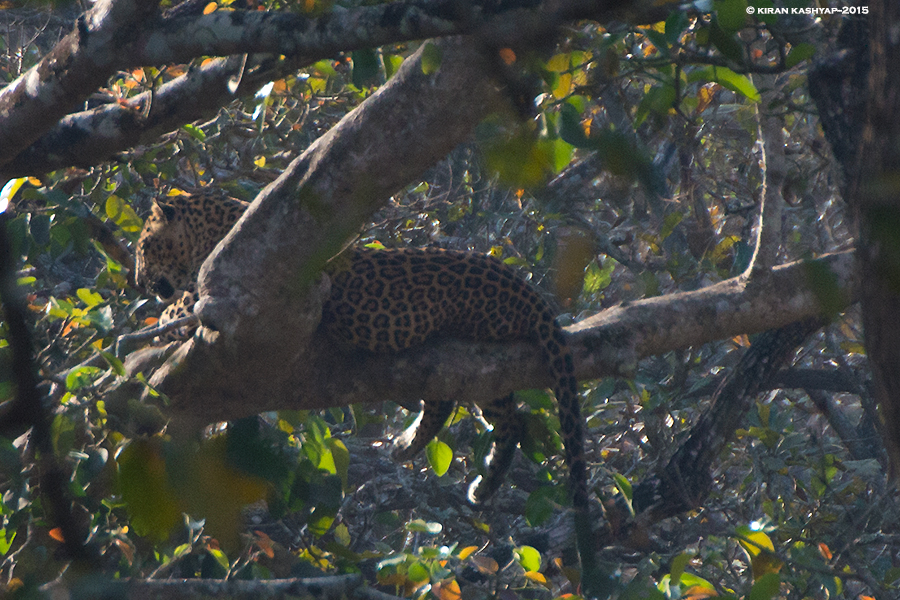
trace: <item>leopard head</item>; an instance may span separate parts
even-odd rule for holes
[[[178,198],[171,200],[154,202],[150,216],[146,220],[136,247],[136,265],[135,282],[149,292],[163,299],[168,299],[175,295],[177,290],[188,290],[192,287],[200,266],[193,257],[193,236],[186,215],[188,209],[183,199]]]

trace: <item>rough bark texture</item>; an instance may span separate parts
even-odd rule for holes
[[[854,211],[860,230],[857,242],[858,269],[860,273],[860,291],[867,352],[873,374],[874,395],[881,409],[884,425],[882,433],[889,453],[893,475],[900,471],[900,345],[896,344],[900,336],[900,240],[900,150],[896,142],[900,133],[900,73],[896,67],[900,58],[900,41],[897,34],[900,6],[891,1],[878,1],[869,5],[870,19],[849,19],[841,30],[839,52],[821,62],[810,74],[810,91],[816,102],[824,130],[845,178],[844,195]]]
[[[547,387],[550,383],[543,369],[539,351],[531,344],[476,343],[446,339],[435,339],[414,350],[395,355],[344,354],[319,332],[309,344],[310,351],[297,359],[297,369],[278,373],[284,384],[278,395],[260,393],[258,375],[241,382],[235,373],[264,369],[274,356],[266,349],[234,355],[231,361],[204,364],[203,354],[198,354],[199,370],[192,372],[181,389],[162,387],[172,398],[170,409],[202,421],[229,420],[277,408],[314,408],[390,400],[412,407],[421,399],[464,398],[477,403],[519,389]],[[635,302],[607,310],[567,329],[576,359],[576,375],[580,380],[631,372],[640,358],[745,333],[756,333],[823,313],[819,301],[807,285],[808,266],[800,262],[776,268],[769,277],[761,277],[751,292],[736,278],[701,290]],[[852,252],[820,258],[817,263],[833,269],[846,306],[851,302],[855,288]]]
[[[634,488],[633,505],[636,513],[650,512],[644,518],[654,522],[691,510],[701,505],[712,484],[710,473],[713,462],[720,454],[751,407],[755,398],[777,371],[788,362],[797,347],[823,323],[818,319],[807,319],[779,329],[760,334],[715,394],[710,408],[704,412],[687,440],[681,444],[666,466]]]
[[[118,67],[117,49],[123,42],[135,36],[136,28],[143,26],[143,21],[157,9],[160,0],[102,0],[78,20],[73,31],[36,65],[0,91],[0,165],[5,163],[29,145],[98,88],[102,86]]]
[[[502,106],[483,56],[471,47],[471,40],[458,39],[441,43],[444,59],[435,74],[424,74],[419,54],[409,59],[391,81],[295,160],[277,181],[265,190],[210,258],[200,273],[201,300],[196,309],[201,321],[221,334],[205,329],[180,351],[175,362],[153,378],[173,398],[175,409],[195,409],[198,402],[217,412],[236,409],[230,402],[246,406],[248,391],[256,398],[283,399],[296,396],[295,373],[309,373],[313,358],[306,347],[320,316],[320,303],[328,285],[313,285],[315,275],[344,242],[393,192],[430,166],[470,134],[475,125],[490,112]]]
[[[873,373],[875,395],[884,416],[886,441],[895,477],[900,470],[900,342],[900,213],[900,120],[897,116],[900,112],[900,46],[898,31],[900,21],[900,5],[894,0],[880,0],[872,3],[869,25],[870,70],[867,122],[863,134],[858,173],[859,177],[853,186],[851,201],[858,214],[861,233],[857,244],[861,275],[861,299],[867,351]]]
[[[165,19],[156,14],[158,0],[104,0],[79,20],[76,29],[41,62],[0,93],[0,178],[39,174],[63,167],[92,165],[189,122],[210,117],[235,95],[251,94],[264,84],[335,53],[396,42],[463,33],[493,48],[549,38],[559,24],[578,19],[612,19],[636,4],[630,0],[567,0],[542,4],[528,0],[506,2],[500,7],[447,0],[435,2],[403,2],[335,11],[314,19],[293,14],[237,11]],[[239,57],[195,68],[156,91],[88,111],[68,114],[118,70],[174,61],[187,61],[204,55],[252,53],[236,90],[230,87],[231,79],[241,74]],[[637,22],[654,22],[666,16],[662,6],[633,17]]]

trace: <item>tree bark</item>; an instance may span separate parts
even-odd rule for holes
[[[869,41],[871,67],[869,82],[867,116],[858,163],[858,178],[853,184],[850,200],[858,215],[860,230],[857,246],[861,275],[861,299],[867,351],[873,373],[874,391],[885,422],[884,432],[894,477],[900,472],[900,342],[900,200],[900,118],[900,71],[896,68],[900,57],[900,40],[896,34],[897,24],[900,20],[900,5],[892,0],[877,0],[870,4]]]

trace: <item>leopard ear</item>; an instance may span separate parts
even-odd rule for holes
[[[174,206],[159,200],[154,200],[152,212],[160,216],[166,221],[170,221],[174,219],[176,215],[176,210]]]

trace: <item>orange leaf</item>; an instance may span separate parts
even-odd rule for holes
[[[827,560],[831,560],[833,557],[832,553],[829,548],[825,543],[818,543],[818,549],[821,555]]]
[[[59,542],[64,543],[65,541],[61,529],[58,527],[50,530],[48,534],[51,538]]]
[[[500,58],[504,61],[505,64],[509,65],[513,64],[516,60],[516,55],[514,51],[510,48],[501,48],[499,51]]]
[[[274,559],[274,553],[273,544],[271,538],[263,532],[257,530],[253,532],[257,537],[255,541],[256,544],[265,555],[270,559]]]
[[[211,2],[205,6],[203,12],[204,16],[212,13],[216,11],[218,7],[218,6],[215,2]]]
[[[133,564],[134,552],[134,548],[127,543],[123,540],[116,538],[114,542],[116,546],[120,551],[126,559],[129,565]]]
[[[708,588],[701,586],[691,586],[682,593],[682,598],[686,600],[705,600],[713,597],[717,597],[718,593],[713,589]]]
[[[460,600],[461,596],[461,591],[459,585],[455,580],[451,579],[452,580],[435,583],[432,587],[432,593],[440,600]]]

